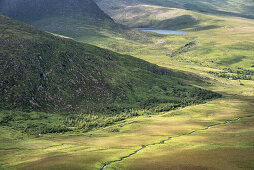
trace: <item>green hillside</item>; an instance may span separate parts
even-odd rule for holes
[[[213,14],[229,16],[234,16],[248,18],[254,18],[253,12],[254,10],[254,4],[252,0],[212,0],[214,1],[206,0],[191,0],[193,1],[185,0],[180,0],[176,1],[170,0],[136,0],[138,1],[130,0],[125,1],[115,0],[111,1],[107,0],[96,0],[98,1],[95,1],[99,3],[101,8],[107,12],[110,10],[115,10],[126,5],[129,6],[140,4],[155,5],[173,8],[176,8],[188,10],[205,13],[209,14]]]
[[[122,55],[86,44],[81,44],[69,39],[60,38],[15,21],[1,15],[1,31],[0,36],[1,66],[1,89],[0,93],[1,99],[0,105],[2,109],[17,109],[25,111],[44,111],[49,112],[72,111],[82,111],[86,113],[95,112],[115,112],[126,111],[130,109],[141,109],[150,108],[160,103],[164,103],[161,107],[162,110],[202,102],[203,100],[212,98],[219,95],[184,84],[181,80],[181,75],[156,66],[130,56]]]
[[[129,4],[129,5],[117,3],[116,4],[113,2],[109,3],[108,1],[102,1],[98,3],[102,9],[103,9],[117,22],[121,24],[136,28],[139,27],[149,28],[168,29],[182,29],[192,27],[199,24],[199,20],[193,16],[180,9],[172,9],[160,6],[156,6],[140,4]]]
[[[32,25],[41,30],[65,36],[73,38],[76,40],[89,43],[95,40],[106,41],[114,41],[118,39],[125,39],[137,41],[145,41],[148,39],[146,35],[122,25],[114,22],[108,15],[101,10],[93,0],[26,0],[0,0],[0,14],[2,13],[4,15],[22,22]]]
[[[191,65],[197,65],[222,70],[218,73],[211,71],[209,72],[220,77],[235,79],[253,79],[253,50],[251,50],[253,47],[253,19],[249,19],[232,16],[206,14],[189,10],[185,10],[180,8],[172,8],[161,6],[142,4],[131,1],[120,2],[122,1],[115,0],[111,3],[105,0],[98,3],[111,17],[119,23],[128,25],[132,27],[149,27],[157,29],[182,30],[187,31],[187,34],[167,35],[161,35],[157,34],[149,38],[150,42],[148,43],[134,43],[127,41],[122,41],[107,43],[101,42],[99,39],[92,44],[122,53],[128,54],[145,60],[154,63],[164,66],[169,62],[175,65],[175,63]],[[115,8],[113,8],[113,4],[117,4]],[[247,5],[251,8],[251,3]],[[121,47],[125,44],[125,48]]]
[[[253,7],[253,0],[211,0],[178,1],[164,0],[98,0],[99,6],[118,23],[132,27],[150,27],[161,29],[185,30],[183,34],[161,34],[132,30],[117,24],[103,12],[92,1],[84,0],[0,0],[0,13],[9,11],[9,15],[27,23],[30,21],[33,27],[0,14],[0,169],[83,169],[87,170],[134,169],[221,169],[225,170],[244,169],[254,169],[254,116],[253,112],[254,108],[254,20],[250,18]]]
[[[248,18],[254,18],[253,12],[254,6],[254,4],[252,0],[216,0],[212,1],[208,0],[194,0],[190,2],[191,1],[185,0],[176,1],[168,0],[159,0],[153,1],[155,0],[141,0],[141,2],[146,3],[165,6],[169,7],[173,7],[185,9],[200,12],[214,14],[223,15],[236,16]]]
[[[98,5],[118,23],[132,27],[142,27],[162,29],[172,29],[170,30],[179,29],[192,28],[197,26],[203,22],[205,23],[207,21],[200,21],[200,18],[192,14],[195,12],[198,12],[202,14],[214,15],[225,16],[242,17],[247,18],[254,18],[253,12],[254,10],[254,5],[253,1],[249,0],[236,1],[232,0],[224,1],[220,0],[212,1],[195,0],[190,2],[185,0],[178,1],[164,0],[160,0],[156,1],[152,0],[140,0],[136,1],[132,0],[123,1],[119,0],[97,0]]]

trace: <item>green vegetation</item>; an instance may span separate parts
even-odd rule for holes
[[[253,80],[253,78],[252,78],[254,74],[253,71],[247,70],[240,71],[236,71],[229,69],[230,70],[226,70],[223,72],[216,72],[210,71],[207,73],[213,74],[219,77],[227,78],[232,80],[236,80],[240,79],[245,80]]]
[[[170,0],[134,0],[127,0],[123,3],[122,1],[118,0],[108,1],[110,0],[95,0],[100,4],[104,4],[100,6],[103,7],[107,9],[107,8],[113,10],[117,9],[120,7],[127,5],[144,4],[155,5],[165,7],[176,8],[194,11],[211,14],[223,15],[234,16],[249,18],[253,18],[253,10],[254,6],[253,1],[249,0],[225,0],[227,1],[217,0],[212,1],[206,0],[197,0],[193,1],[183,0],[176,1]],[[115,7],[112,5],[115,4]]]
[[[1,94],[0,106],[2,110],[1,115],[1,124],[32,134],[62,132],[74,130],[81,130],[86,131],[101,127],[104,127],[133,116],[138,116],[140,111],[143,114],[153,114],[164,111],[167,111],[197,103],[202,103],[206,100],[219,97],[222,95],[199,88],[193,86],[184,81],[187,75],[165,69],[136,58],[126,55],[122,55],[90,45],[78,43],[70,39],[62,38],[41,31],[3,16],[0,16],[2,30],[0,34],[1,53],[2,59],[1,66]],[[46,115],[46,113],[35,113],[34,111],[53,113],[62,113],[58,115]],[[186,79],[198,79],[193,76]]]
[[[198,20],[199,24],[183,30],[188,31],[186,34],[168,35],[149,35],[149,41],[141,42],[122,39],[122,41],[117,41],[113,39],[108,39],[102,42],[98,39],[94,39],[90,43],[122,53],[129,54],[148,61],[152,63],[155,63],[164,67],[168,63],[184,63],[191,66],[194,65],[204,67],[208,67],[216,69],[225,70],[231,69],[235,73],[244,70],[249,70],[253,71],[253,54],[252,50],[253,44],[253,36],[251,36],[254,32],[254,24],[253,20],[230,17],[226,17],[207,15],[190,11],[182,11],[182,14],[190,15]],[[164,13],[171,12],[179,12],[178,9],[167,8],[163,7]],[[190,46],[184,46],[190,43],[195,43]],[[78,41],[86,42],[85,38]],[[156,5],[148,8],[156,8]],[[142,17],[140,23],[143,22]]]
[[[166,142],[145,148],[136,155],[122,161],[110,165],[105,169],[134,169],[144,167],[148,169],[153,169],[159,165],[155,163],[160,161],[159,168],[174,168],[177,166],[184,169],[185,166],[200,167],[202,162],[202,167],[215,169],[221,166],[231,169],[241,168],[244,169],[252,167],[253,163],[253,117],[241,118],[240,120],[224,125],[216,126],[204,131],[182,136],[181,135],[195,130],[202,129],[210,125],[218,123],[223,123],[227,120],[253,115],[253,97],[252,92],[253,81],[245,80],[246,86],[239,86],[236,81],[231,84],[224,84],[226,80],[222,78],[217,78],[212,75],[206,74],[204,79],[209,78],[212,83],[217,83],[209,88],[228,94],[223,98],[214,100],[204,104],[192,106],[158,115],[145,115],[131,118],[121,121],[117,124],[105,128],[84,133],[70,132],[63,134],[46,134],[41,137],[37,137],[27,136],[6,126],[1,127],[0,159],[2,168],[27,169],[34,169],[57,168],[66,169],[70,168],[99,169],[106,163],[113,160],[118,160],[120,157],[128,155],[138,149],[143,145],[147,145],[160,142],[174,136],[181,136]],[[239,95],[241,91],[245,91],[245,94]],[[192,161],[186,163],[187,159]],[[234,161],[234,164],[228,162]],[[211,164],[211,162],[218,162]]]
[[[170,30],[182,29],[192,27],[198,24],[199,22],[197,19],[190,15],[184,14],[184,10],[176,9],[171,9],[159,6],[156,6],[140,4],[135,3],[131,4],[123,4],[120,2],[110,1],[112,2],[105,1],[101,1],[98,3],[103,10],[104,10],[118,23],[132,27],[158,28],[159,29],[172,29]]]
[[[234,16],[250,18],[254,18],[253,12],[254,6],[253,2],[250,0],[224,0],[226,1],[218,0],[212,0],[214,1],[206,0],[197,0],[193,1],[185,0],[176,1],[170,0],[127,0],[123,2],[122,0],[96,0],[99,6],[117,22],[132,27],[150,27],[162,29],[180,29],[189,28],[199,24],[200,20],[188,12],[193,11],[205,14],[210,14],[224,16]],[[208,29],[212,28],[212,26],[205,26],[198,29]]]
[[[10,127],[14,130],[20,131],[24,133],[35,135],[49,133],[58,133],[65,132],[69,130],[63,123],[64,120],[62,120],[60,115],[56,114],[52,114],[37,112],[32,112],[28,113],[17,111],[1,111],[0,116],[0,125],[3,127]]]
[[[101,169],[106,163],[113,162],[104,169],[219,169],[254,169],[254,159],[253,135],[254,85],[253,76],[254,66],[253,47],[254,21],[249,19],[210,15],[184,10],[186,8],[211,13],[232,15],[245,16],[251,8],[250,1],[237,1],[240,9],[246,8],[246,13],[236,10],[236,1],[213,1],[214,4],[221,2],[216,11],[211,10],[211,1],[200,4],[196,1],[179,7],[179,9],[144,4],[135,6],[128,1],[121,2],[113,0],[109,2],[124,6],[129,5],[129,14],[137,17],[127,16],[123,23],[129,23],[135,21],[132,26],[145,24],[154,19],[151,14],[155,12],[156,22],[188,15],[199,22],[184,28],[189,33],[173,35],[161,35],[136,31],[115,33],[109,32],[105,29],[98,30],[92,35],[88,33],[75,37],[75,40],[89,43],[126,54],[122,55],[90,45],[76,42],[72,39],[63,38],[42,32],[2,16],[0,18],[0,56],[4,57],[0,62],[0,85],[8,83],[1,92],[5,96],[15,96],[20,102],[2,100],[0,114],[0,169]],[[46,85],[41,94],[30,83],[32,79],[35,86]],[[80,87],[85,82],[87,89],[81,89],[85,97],[77,95]],[[172,1],[148,1],[154,3],[166,3]],[[25,86],[17,87],[13,85],[17,81]],[[28,99],[32,100],[26,104],[17,104]],[[186,0],[175,2],[176,7]],[[112,8],[113,13],[122,8]],[[137,10],[142,9],[141,13],[147,11],[143,16]],[[169,12],[173,15],[164,18]],[[134,56],[144,60],[136,59],[128,55]],[[38,108],[35,103],[44,106]],[[26,93],[34,95],[26,97]],[[137,13],[132,11],[136,8]],[[132,36],[128,37],[129,32]]]
[[[94,39],[107,39],[110,37],[123,38],[142,41],[146,38],[145,34],[141,34],[137,31],[132,30],[125,26],[115,23],[112,18],[111,18],[101,10],[93,0],[49,0],[38,1],[34,2],[34,0],[27,0],[25,2],[18,0],[0,0],[0,14],[2,14],[9,17],[34,26],[44,31],[53,33],[78,39],[84,39],[88,42]]]
[[[78,114],[80,115],[72,114],[53,114],[41,112],[25,112],[17,111],[11,110],[13,111],[0,111],[0,126],[4,127],[8,127],[21,132],[34,136],[38,136],[38,134],[57,133],[61,133],[70,131],[75,132],[84,132],[99,128],[105,127],[134,116],[140,116],[132,113],[126,114],[117,114],[113,115],[101,114]]]

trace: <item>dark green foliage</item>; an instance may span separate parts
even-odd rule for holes
[[[119,129],[117,128],[113,128],[108,131],[110,132],[115,132],[113,133],[119,132]]]
[[[254,71],[250,70],[247,70],[239,67],[237,70],[235,70],[228,68],[226,68],[222,69],[230,73],[235,73],[245,75],[250,75],[254,76]]]
[[[52,114],[39,112],[32,112],[28,113],[17,111],[1,111],[0,114],[0,126],[8,126],[13,128],[13,129],[21,131],[25,133],[32,134],[37,134],[37,136],[40,132],[42,134],[49,133],[59,133],[66,132],[71,130],[65,125],[62,116],[56,114]]]
[[[79,131],[86,132],[90,130],[108,126],[128,118],[135,116],[140,116],[134,113],[124,113],[111,115],[103,114],[53,114],[41,112],[24,112],[12,110],[13,111],[8,111],[0,111],[0,126],[7,126],[12,128],[12,129],[20,131],[27,134],[34,135],[38,136],[38,134],[54,133],[61,133],[71,131]],[[116,130],[111,131],[116,133]]]
[[[132,113],[120,113],[118,114],[84,114],[74,115],[76,114],[66,116],[65,119],[64,124],[71,127],[75,127],[76,129],[80,129],[84,132],[102,127],[106,127],[107,126],[112,125],[115,123],[137,115]]]
[[[229,68],[225,68],[224,70],[226,71],[222,72],[215,72],[209,71],[210,74],[213,74],[219,77],[221,77],[234,80],[242,79],[243,80],[253,80],[254,72],[254,71],[250,70],[247,70],[239,68],[238,70],[233,70]]]
[[[42,32],[33,28],[1,16],[1,34],[0,32],[1,56],[0,64],[1,75],[0,106],[5,109],[20,109],[24,111],[34,111],[61,112],[65,111],[74,112],[82,112],[89,113],[93,112],[110,113],[125,112],[133,108],[145,108],[147,104],[155,105],[159,103],[174,103],[186,105],[186,103],[198,103],[199,101],[192,97],[192,93],[196,93],[195,88],[184,84],[179,81],[178,75],[167,70],[148,63],[142,60],[134,58],[130,56],[122,55],[105,50],[86,44],[78,43],[72,40],[59,38],[47,33]],[[204,90],[200,97],[213,93]],[[185,47],[192,45],[192,42]]]
[[[181,79],[192,79],[190,75],[174,72],[157,66],[136,58],[126,55],[122,55],[90,45],[76,42],[70,39],[66,39],[54,36],[8,18],[0,15],[0,108],[3,110],[22,110],[22,112],[14,111],[6,112],[2,112],[1,125],[10,126],[28,133],[49,133],[69,131],[73,127],[87,131],[95,128],[107,126],[130,117],[139,115],[138,110],[143,110],[148,114],[152,114],[156,112],[166,111],[196,103],[203,103],[205,100],[220,97],[219,94],[204,90],[185,84]],[[65,116],[42,113],[39,112],[58,113],[65,113]],[[185,46],[192,46],[192,42]],[[81,114],[70,114],[68,113],[83,113]]]

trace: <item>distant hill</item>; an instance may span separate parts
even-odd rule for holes
[[[14,19],[30,24],[39,28],[43,30],[75,38],[85,34],[94,34],[100,29],[118,29],[119,25],[117,24],[106,14],[91,0],[0,0],[0,13],[1,13]]]
[[[174,8],[189,10],[194,11],[211,14],[223,15],[230,16],[234,16],[247,18],[254,19],[254,4],[253,0],[212,0],[214,1],[208,0],[180,0],[176,1],[172,0],[124,0],[126,1],[118,0],[96,0],[100,7],[108,13],[110,14],[113,11],[119,10],[119,8],[124,9],[123,7],[125,7],[131,5],[143,4],[152,5],[158,5],[158,6]]]
[[[109,113],[114,112],[120,112],[132,109],[140,109],[156,107],[159,110],[170,109],[195,103],[200,103],[207,99],[220,96],[218,94],[191,86],[183,83],[182,79],[194,79],[194,77],[170,71],[136,58],[126,55],[122,55],[90,45],[79,43],[70,39],[62,38],[42,31],[4,16],[0,15],[0,109],[12,110],[56,112],[69,111],[73,112],[80,111],[84,113],[97,112]]]
[[[168,0],[155,0],[157,1],[151,0],[140,0],[140,2],[158,5],[170,7],[180,8],[195,11],[206,13],[222,15],[237,16],[239,17],[252,18],[254,19],[254,13],[253,15],[254,8],[254,4],[253,0],[212,0],[214,1],[208,0],[191,0],[193,1],[185,0],[178,1]]]

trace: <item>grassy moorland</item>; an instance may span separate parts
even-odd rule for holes
[[[191,1],[185,0],[181,0],[177,1],[169,0],[128,0],[123,1],[119,0],[96,0],[96,1],[104,11],[105,11],[109,14],[112,14],[112,11],[116,11],[125,7],[129,8],[129,7],[142,4],[149,5],[155,5],[165,7],[183,9],[187,10],[216,15],[233,16],[248,18],[254,19],[253,18],[253,11],[254,5],[252,0],[215,0],[211,1],[207,0],[194,0],[190,2]],[[143,14],[141,11],[141,15]],[[133,11],[136,12],[138,11]]]
[[[188,11],[184,11],[190,15],[198,17],[200,21],[198,25],[188,28],[189,34],[166,35],[147,34],[150,38],[142,42],[116,37],[111,37],[103,39],[94,38],[90,39],[93,44],[127,54],[130,54],[142,59],[185,75],[186,83],[222,94],[224,97],[193,106],[189,106],[175,110],[161,112],[155,115],[137,112],[139,116],[129,117],[114,124],[100,129],[95,128],[90,132],[75,131],[63,133],[45,134],[39,138],[15,129],[10,126],[1,126],[0,147],[0,167],[4,169],[100,169],[148,169],[254,169],[254,152],[253,143],[254,127],[253,123],[254,115],[254,87],[253,74],[254,68],[253,45],[254,21],[247,19],[206,15]],[[203,81],[192,81],[193,75],[197,76]],[[78,40],[85,42],[82,38]]]
[[[188,11],[181,11],[182,14],[191,16],[199,21],[196,25],[181,30],[189,31],[185,34],[169,35],[148,34],[149,39],[142,42],[123,39],[112,38],[104,41],[103,42],[98,39],[91,40],[91,43],[122,53],[130,54],[161,66],[173,65],[177,63],[181,65],[186,65],[189,67],[203,67],[219,69],[221,74],[217,76],[228,78],[243,79],[252,79],[253,77],[254,66],[253,55],[253,42],[254,26],[253,20],[249,19],[230,17],[225,17],[209,15]],[[168,11],[172,13],[176,9],[169,8]],[[160,12],[166,13],[165,6]],[[77,40],[86,42],[85,38]],[[138,22],[143,22],[142,16]],[[211,71],[212,74],[218,74]]]
[[[170,9],[165,7],[149,5],[145,4],[139,4],[127,5],[125,6],[112,4],[103,1],[99,3],[100,7],[106,11],[117,23],[120,23],[124,25],[128,25],[130,27],[145,27],[149,28],[153,27],[163,29],[163,28],[168,29],[174,29],[187,28],[191,26],[195,25],[199,22],[194,18],[189,15],[185,14],[185,10],[174,8]],[[111,4],[108,6],[104,3]],[[114,6],[119,6],[118,8]]]

